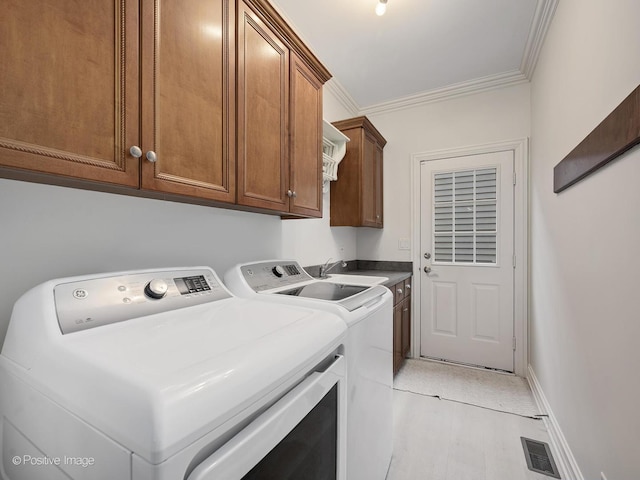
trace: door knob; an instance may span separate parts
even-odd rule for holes
[[[430,266],[425,266],[424,269],[423,269],[426,274],[429,274],[432,270]]]
[[[142,151],[138,146],[135,145],[131,147],[129,151],[131,155],[135,158],[139,158],[141,157],[143,152]]]

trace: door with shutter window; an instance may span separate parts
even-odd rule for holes
[[[421,324],[420,355],[426,357],[514,372],[514,263],[514,162],[513,151],[498,152],[422,162],[420,167],[421,235]]]

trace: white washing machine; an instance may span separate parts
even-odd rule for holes
[[[211,269],[202,267],[92,275],[48,281],[24,294],[15,305],[0,359],[0,476],[5,480],[127,480],[225,480],[270,478],[289,479],[312,478],[319,480],[346,480],[346,367],[343,352],[347,328],[339,317],[326,312],[237,298],[228,292]]]
[[[246,298],[265,299],[279,304],[304,306],[338,314],[349,328],[346,347],[348,396],[347,394],[347,476],[349,480],[384,480],[391,460],[393,431],[392,408],[393,357],[392,348],[393,326],[392,293],[384,286],[358,285],[356,275],[350,284],[334,282],[330,279],[320,280],[312,277],[294,260],[272,260],[237,265],[224,274],[224,282],[233,293]]]

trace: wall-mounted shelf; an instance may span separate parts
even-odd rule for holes
[[[325,120],[323,122],[323,192],[328,192],[329,188],[329,182],[337,180],[338,165],[343,158],[346,152],[346,144],[350,139],[331,124]]]
[[[575,148],[559,163],[554,167],[554,192],[559,193],[597,170],[640,143],[640,85],[626,98]]]

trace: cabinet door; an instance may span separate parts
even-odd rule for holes
[[[410,349],[411,327],[411,298],[405,298],[401,305],[402,310],[402,314],[401,320],[402,324],[401,328],[402,332],[401,337],[401,356],[403,360],[408,354]]]
[[[330,226],[361,226],[362,204],[361,174],[362,170],[362,155],[364,146],[363,131],[360,127],[355,128],[344,128],[340,131],[349,138],[345,155],[338,167],[338,181],[330,182],[331,201],[330,206]]]
[[[288,154],[289,52],[286,46],[244,2],[238,2],[238,134],[238,204],[285,212],[289,211],[288,183],[289,173]]]
[[[400,282],[398,283],[392,287],[392,292],[394,296],[394,305],[399,303],[403,300],[405,295],[404,286],[404,282]]]
[[[367,226],[374,227],[378,226],[378,215],[376,212],[377,177],[376,168],[377,164],[376,147],[376,139],[364,130],[363,158],[362,163],[362,225]]]
[[[393,317],[393,373],[396,374],[400,367],[403,359],[402,352],[402,304],[398,304],[394,306]]]
[[[378,144],[376,144],[375,153],[375,200],[374,198],[375,206],[375,213],[376,225],[379,229],[383,227],[383,148]]]
[[[290,105],[291,113],[291,125],[290,188],[293,193],[290,203],[290,213],[318,217],[322,217],[322,84],[307,66],[295,54],[291,54],[291,101]]]
[[[143,150],[155,152],[157,161],[152,162],[142,157],[142,188],[228,202],[235,202],[234,122],[234,105],[235,65],[232,45],[234,41],[234,3],[230,0],[196,0],[185,2],[162,0],[143,0],[142,6],[143,115],[142,120]]]
[[[405,298],[410,297],[412,292],[411,293],[412,288],[411,283],[412,285],[412,277],[408,278],[409,279],[404,280],[404,285],[403,289]]]
[[[129,147],[139,143],[138,120],[138,0],[105,0],[98,2],[82,2],[67,0],[5,0],[0,17],[0,64],[3,70],[0,76],[0,165],[72,177],[133,186],[139,184],[139,160],[128,155]]]

